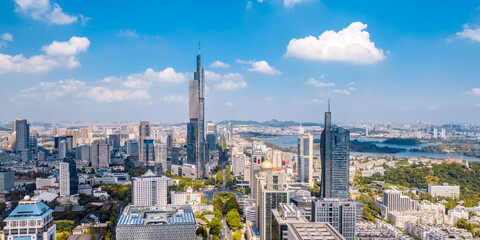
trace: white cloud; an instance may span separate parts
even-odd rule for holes
[[[305,2],[305,0],[284,0],[284,6],[287,7],[292,7],[296,4],[301,2]]]
[[[74,15],[70,15],[63,12],[62,8],[56,3],[50,2],[50,0],[15,0],[16,6],[16,11],[29,15],[34,19],[39,20],[45,21],[54,24],[58,24],[63,25],[72,23],[77,22],[79,17]],[[80,15],[82,22],[89,19]]]
[[[173,95],[169,96],[165,96],[163,97],[163,101],[173,103],[186,103],[187,101],[188,100],[184,97],[179,95]]]
[[[60,98],[65,97],[76,97],[80,96],[85,89],[85,82],[72,79],[65,80],[61,80],[57,82],[40,82],[39,84],[27,89],[22,90],[20,95],[20,99],[31,100],[47,100]]]
[[[1,40],[8,41],[12,42],[13,40],[13,35],[9,33],[5,33],[1,35],[0,38]]]
[[[97,102],[115,102],[133,100],[149,100],[151,97],[146,90],[114,90],[108,89],[104,87],[98,86],[99,87],[94,87],[89,90],[86,94],[87,97]]]
[[[214,89],[222,91],[235,90],[247,87],[247,83],[245,82],[244,77],[242,74],[238,73],[230,73],[223,75],[221,78],[221,82],[215,85],[214,84]]]
[[[287,47],[286,57],[292,57],[310,60],[335,61],[340,61],[351,62],[357,64],[370,64],[386,59],[382,49],[376,48],[374,43],[370,39],[370,34],[363,30],[368,26],[360,22],[354,22],[347,27],[337,32],[331,30],[323,32],[318,38],[314,36],[310,36],[298,39],[291,39]]]
[[[145,72],[130,75],[125,78],[108,77],[102,81],[108,82],[117,81],[123,81],[123,85],[130,88],[136,88],[140,89],[144,88],[148,88],[152,86],[156,83],[163,84],[167,83],[168,84],[176,84],[184,82],[188,79],[191,74],[187,73],[180,73],[176,72],[173,68],[168,67],[163,70],[157,72],[151,68],[146,69]]]
[[[67,42],[61,42],[55,41],[51,44],[47,46],[43,46],[42,49],[44,51],[49,55],[54,56],[69,56],[76,55],[83,51],[87,50],[90,44],[90,41],[85,37],[74,37],[76,36],[69,38],[71,39]]]
[[[473,95],[477,95],[480,96],[480,88],[472,88],[471,91],[468,91],[463,94]]]
[[[252,66],[252,67],[247,69],[248,71],[253,72],[258,72],[271,75],[277,75],[282,73],[276,69],[274,68],[276,67],[271,66],[265,61],[245,61],[237,59],[236,62],[239,63],[244,64],[248,64]]]
[[[308,105],[311,104],[319,104],[323,103],[323,101],[315,98],[314,98],[310,100],[299,100],[295,99],[293,102],[296,104]]]
[[[225,106],[229,107],[233,107],[234,105],[234,103],[227,101],[226,103],[225,101]]]
[[[313,86],[318,88],[321,87],[332,87],[336,85],[332,82],[325,82],[319,81],[313,78],[309,78],[307,82],[307,84],[309,84]],[[319,78],[324,79],[324,75],[323,75]]]
[[[226,63],[222,62],[218,60],[214,62],[210,65],[210,67],[223,68],[228,68],[230,65]]]
[[[273,101],[273,98],[271,97],[267,97],[266,96],[265,101]]]
[[[101,86],[87,86],[85,82],[68,78],[67,80],[61,80],[57,82],[42,82],[30,88],[22,90],[17,98],[17,99],[31,101],[37,101],[54,100],[70,98],[80,100],[90,99],[99,102],[114,102],[132,100],[147,100],[151,98],[146,90],[133,90],[111,89]]]
[[[335,88],[334,93],[341,94],[350,95],[351,93],[352,92],[346,89],[336,89]]]
[[[475,104],[476,107],[480,107],[480,102],[479,104]]]
[[[7,72],[34,73],[39,72],[47,72],[55,68],[74,68],[80,66],[80,64],[76,58],[79,53],[88,49],[90,42],[87,38],[82,37],[73,37],[67,42],[59,42],[55,41],[51,44],[41,48],[46,52],[46,55],[35,55],[28,58],[25,57],[21,54],[13,56],[0,53],[0,74]]]
[[[480,42],[480,28],[472,29],[467,26],[469,25],[465,26],[464,25],[464,30],[461,32],[457,32],[456,35],[461,38],[467,38],[474,42]]]
[[[130,37],[138,38],[140,34],[136,33],[136,30],[125,29],[127,30],[120,30],[120,31],[117,35],[117,36]]]
[[[247,1],[246,10],[247,10],[251,9],[252,5],[252,2],[251,1]]]
[[[316,104],[320,104],[324,102],[323,101],[315,98],[313,98],[312,101],[312,103]]]
[[[440,108],[437,106],[431,106],[427,108],[429,109],[428,110],[432,111],[437,110]]]
[[[212,71],[206,70],[205,73],[205,80],[208,81],[218,81],[222,79],[222,75],[214,72]]]

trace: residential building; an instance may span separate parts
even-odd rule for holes
[[[155,143],[155,163],[162,165],[161,166],[161,171],[162,173],[166,172],[167,168],[167,144],[161,143]]]
[[[93,168],[97,169],[100,168],[108,168],[110,163],[110,148],[108,143],[104,140],[96,140],[91,144],[90,149],[90,160]]]
[[[60,176],[59,180],[60,190],[60,196],[65,196],[74,195],[78,193],[78,183],[79,183],[75,161],[71,158],[64,158],[64,162],[59,163]]]
[[[133,179],[132,186],[132,198],[133,205],[138,206],[163,206],[167,205],[167,188],[168,178],[164,176],[158,176],[154,174],[150,169],[145,174],[139,177]]]
[[[460,187],[455,185],[450,185],[447,183],[443,183],[443,185],[428,185],[427,188],[427,192],[433,196],[434,197],[439,196],[444,197],[455,198],[459,198],[460,194]]]
[[[297,169],[299,181],[303,183],[308,183],[308,187],[313,187],[314,182],[313,181],[313,136],[309,134],[309,135],[299,137],[298,142],[298,158]]]
[[[246,155],[242,153],[243,154],[239,154],[233,155],[232,162],[232,171],[234,175],[239,175],[243,173],[244,173],[246,160]]]
[[[364,209],[360,210],[357,202],[349,199],[331,198],[325,198],[321,199],[317,199],[312,202],[312,215],[311,220],[314,222],[323,222],[330,223],[334,228],[338,230],[343,237],[348,240],[354,240],[356,235],[356,222],[359,212],[363,212]]]
[[[0,170],[0,193],[10,192],[15,186],[15,172],[11,170]]]

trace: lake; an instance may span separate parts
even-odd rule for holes
[[[376,145],[383,147],[404,148],[408,150],[393,154],[380,153],[362,152],[352,152],[351,155],[359,155],[377,157],[395,156],[398,157],[422,157],[442,159],[447,158],[454,158],[466,160],[471,161],[480,161],[480,158],[470,157],[458,155],[442,154],[415,152],[407,151],[415,148],[421,148],[427,146],[435,144],[433,143],[424,143],[417,145],[412,145],[414,146],[407,145],[387,144],[381,143],[385,139],[361,138],[356,138],[356,140],[365,141],[376,142]],[[278,136],[274,138],[270,138],[262,139],[263,141],[270,142],[280,147],[287,148],[293,147],[297,147],[298,136]],[[314,139],[321,137],[319,136],[314,136]],[[315,154],[319,154],[319,151],[315,151]],[[475,147],[479,147],[477,144]]]

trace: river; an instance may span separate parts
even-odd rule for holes
[[[407,151],[411,149],[416,149],[435,144],[433,143],[422,143],[418,145],[414,145],[412,146],[408,145],[388,144],[381,143],[385,139],[363,138],[356,138],[356,140],[362,141],[366,141],[375,142],[376,145],[381,147],[404,148],[408,150],[394,154],[379,153],[367,152],[352,152],[351,155],[359,155],[377,157],[395,156],[398,157],[423,157],[440,159],[449,158],[454,158],[466,160],[471,161],[480,161],[480,158],[470,157],[458,155],[442,154],[428,153]],[[298,136],[279,136],[272,138],[266,138],[262,141],[270,142],[280,147],[287,148],[293,147],[297,147]],[[474,145],[475,147],[480,148],[480,145]],[[319,154],[319,151],[315,151],[315,154]]]

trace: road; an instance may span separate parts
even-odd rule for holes
[[[223,216],[222,218],[223,224],[222,222],[223,226],[223,234],[222,234],[220,239],[225,239],[229,240],[233,239],[233,233],[228,226],[226,222],[226,216]]]
[[[214,198],[214,194],[217,192],[230,192],[236,194],[238,198],[239,197],[242,196],[242,193],[238,191],[229,189],[226,184],[226,176],[225,169],[223,169],[222,173],[224,177],[224,180],[222,185],[221,188],[217,189],[210,190],[208,191],[204,191],[205,199],[211,202],[212,202]]]

